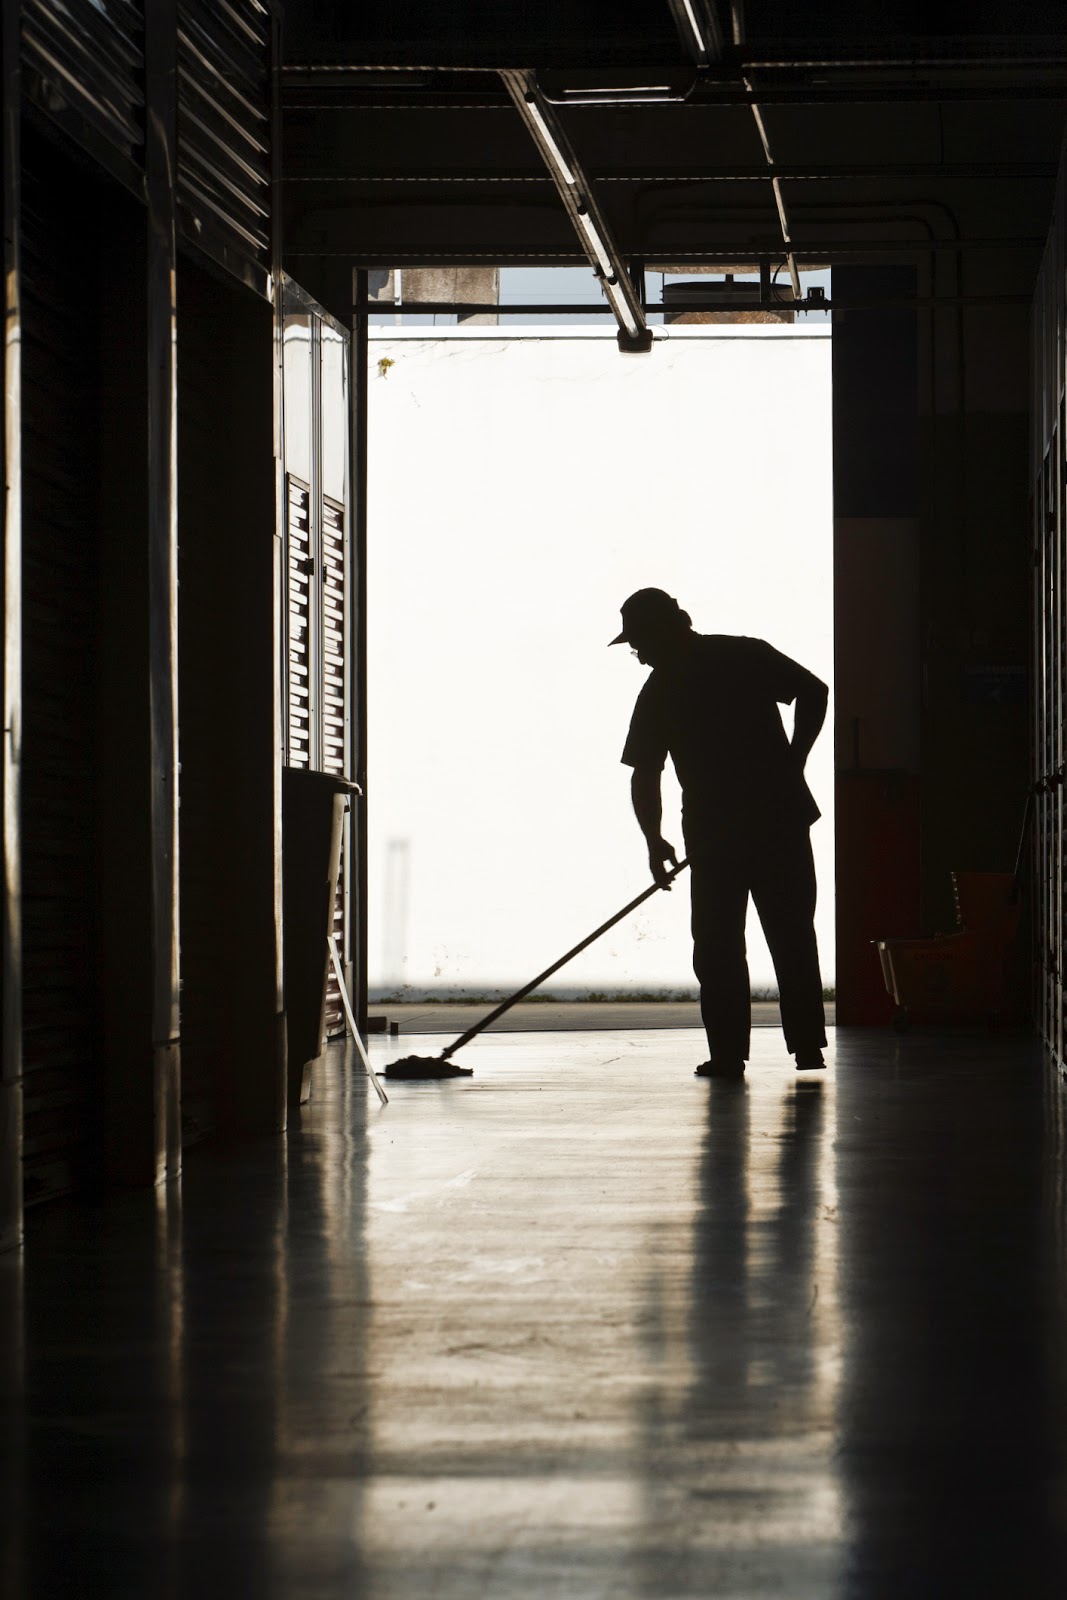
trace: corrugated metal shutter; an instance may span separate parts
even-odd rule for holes
[[[271,16],[264,0],[178,0],[178,218],[184,234],[212,256],[232,268],[242,261],[251,265],[264,282],[271,271]]]
[[[219,1013],[227,998],[215,974],[217,885],[225,843],[217,837],[218,752],[212,739],[217,723],[218,681],[202,662],[206,644],[233,627],[225,585],[218,576],[222,555],[205,531],[217,527],[219,485],[213,474],[218,397],[212,359],[215,330],[210,295],[204,293],[202,277],[186,260],[178,262],[179,339],[178,344],[179,617],[180,896],[183,1143],[192,1143],[212,1131],[215,1121],[215,1062],[211,1047],[224,1031]]]
[[[1033,650],[1032,773],[1035,789],[1032,909],[1036,991],[1034,997],[1035,1020],[1056,1062],[1067,1071],[1067,389],[1065,385],[1065,349],[1067,341],[1067,150],[1065,146],[1052,225],[1036,287],[1031,324],[1033,393],[1031,397],[1032,631]]]
[[[24,0],[22,11],[22,60],[24,92],[29,100],[62,124],[74,120],[82,125],[71,128],[81,144],[93,143],[95,153],[109,162],[128,181],[143,169],[144,95],[143,0]]]
[[[287,749],[289,765],[306,769],[311,766],[311,713],[310,706],[311,678],[311,581],[314,565],[311,549],[310,494],[307,486],[288,475],[287,482],[288,519],[287,601],[288,653]]]
[[[77,1184],[88,1140],[94,1067],[95,933],[94,739],[96,656],[95,560],[98,482],[96,329],[91,321],[91,291],[82,254],[71,249],[71,238],[79,238],[93,259],[90,200],[79,206],[68,171],[43,141],[25,139],[22,185],[24,578],[23,773],[25,1192],[28,1203],[63,1191]]]

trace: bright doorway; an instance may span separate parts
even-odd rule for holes
[[[828,322],[786,327],[730,325],[659,328],[651,356],[621,356],[611,335],[596,328],[506,335],[487,327],[374,329],[370,345],[368,586],[374,598],[368,641],[370,995],[373,1001],[498,996],[520,985],[647,884],[647,865],[619,756],[644,669],[622,649],[608,650],[624,596],[650,583],[676,594],[700,631],[761,635],[832,683],[833,645],[830,328]],[[550,991],[561,996],[692,995],[687,890],[653,899],[557,976]],[[807,768],[823,816],[813,834],[821,890],[817,926],[826,984],[834,973],[833,710]],[[754,913],[748,927],[753,990],[773,991],[773,969]],[[664,832],[681,848],[676,785],[667,765]]]

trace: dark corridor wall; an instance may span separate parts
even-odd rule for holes
[[[837,1018],[844,1025],[887,1022],[892,1012],[872,940],[918,931],[920,839],[919,655],[917,333],[914,309],[892,310],[872,302],[914,297],[916,272],[911,267],[833,269],[833,363],[835,620],[837,907]]]
[[[973,306],[944,316],[934,347],[922,351],[926,372],[920,420],[921,519],[923,826],[922,886],[924,914],[934,929],[951,926],[950,871],[957,868],[1009,872],[1014,866],[1029,780],[1028,681],[1030,576],[1028,445],[1029,304],[1022,296],[1017,304],[1000,307]]]
[[[890,310],[884,303],[937,284],[909,267],[834,268],[834,374],[839,1022],[884,1023],[891,1013],[871,939],[952,930],[955,920],[950,874],[955,870],[1006,871],[1014,865],[1028,782],[1029,742],[1026,672],[1028,650],[1029,554],[1027,515],[1028,310],[1023,295],[1016,302],[982,305],[980,269],[971,264],[964,279],[975,299],[965,307],[952,296],[931,310]],[[1025,951],[1020,947],[1009,1008],[1021,1013],[1028,1002]]]
[[[5,320],[3,581],[5,736],[4,1064],[0,1092],[0,1244],[18,1244],[22,1206],[91,1178],[118,1184],[155,1183],[180,1171],[177,809],[176,354],[184,346],[188,390],[182,457],[193,496],[182,529],[203,562],[185,574],[207,621],[183,620],[191,704],[204,681],[212,686],[204,726],[226,725],[204,805],[218,866],[210,977],[225,993],[235,1043],[212,1081],[214,1121],[251,1133],[276,1130],[284,1113],[279,938],[280,892],[279,567],[272,288],[281,251],[274,211],[280,10],[269,3],[250,8],[78,3],[66,6],[4,5],[0,32]],[[192,258],[181,274],[187,325],[176,326],[176,238]],[[187,744],[195,778],[200,732],[192,716]],[[189,836],[194,866],[197,800],[189,788]],[[193,962],[204,953],[190,922],[185,934]],[[194,394],[203,420],[190,427]]]
[[[277,913],[280,737],[279,678],[279,579],[274,442],[274,317],[270,304],[184,255],[178,269],[178,344],[180,903],[182,994],[183,1122],[187,1140],[211,1129],[273,1131],[285,1124]]]

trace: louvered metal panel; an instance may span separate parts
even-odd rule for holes
[[[78,1182],[89,1135],[94,1066],[95,934],[94,739],[96,655],[95,559],[98,475],[96,336],[86,317],[87,283],[83,260],[70,247],[71,236],[91,241],[90,220],[78,203],[72,180],[56,153],[37,140],[26,139],[22,189],[23,343],[23,707],[24,725],[22,815],[23,861],[25,1167],[27,1203],[64,1191]]]
[[[322,770],[342,777],[348,773],[346,701],[346,625],[345,508],[324,496],[322,506],[321,587],[322,599]],[[343,965],[348,961],[346,919],[349,828],[346,824],[339,874],[335,892],[333,933]],[[327,987],[326,1030],[328,1037],[344,1032],[345,1019],[336,977],[331,964]]]
[[[290,475],[287,479],[288,520],[287,620],[288,642],[287,748],[289,765],[307,769],[311,764],[311,690],[312,668],[311,630],[311,582],[314,566],[311,547],[310,490]]]
[[[144,93],[143,0],[24,0],[22,11],[22,61],[24,89],[28,99],[60,123],[69,124],[80,144],[93,143],[94,153],[103,157],[128,182],[134,181],[143,169],[144,123]]]
[[[179,218],[184,234],[229,268],[241,261],[250,265],[264,282],[271,269],[271,182],[272,158],[271,79],[271,15],[262,0],[180,0],[178,38],[178,185]]]
[[[323,678],[323,771],[345,776],[348,769],[347,755],[345,670],[346,603],[344,508],[324,498],[322,535]]]

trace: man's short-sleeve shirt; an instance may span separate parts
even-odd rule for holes
[[[808,825],[820,815],[786,735],[778,705],[792,703],[802,688],[818,682],[809,671],[761,640],[739,636],[694,634],[677,662],[655,668],[638,695],[622,757],[625,765],[660,772],[669,753],[681,787],[686,833],[699,833],[703,828],[764,826],[789,820]]]

